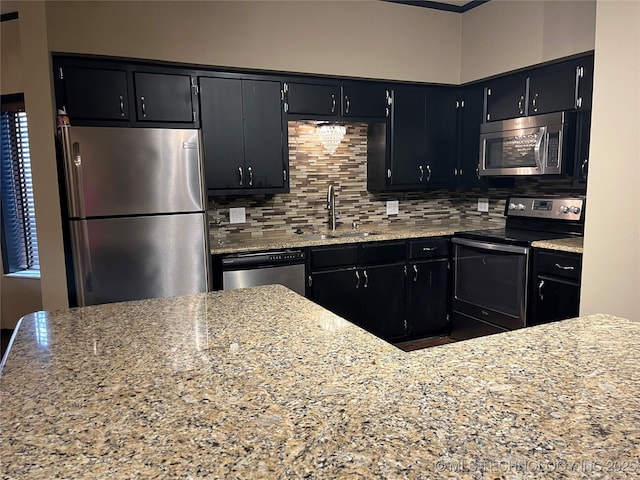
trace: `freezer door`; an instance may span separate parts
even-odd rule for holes
[[[204,213],[154,216],[98,219],[71,221],[72,250],[74,265],[77,301],[78,306],[197,293],[208,291],[209,255],[206,238]]]
[[[191,129],[122,128],[111,127],[66,127],[61,132],[67,181],[69,218],[203,211],[205,205],[200,150],[199,130]]]

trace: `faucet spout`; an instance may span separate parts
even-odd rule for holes
[[[330,218],[329,223],[331,231],[335,231],[336,227],[336,219],[335,196],[335,189],[333,184],[329,184],[327,195],[327,208],[330,214]]]

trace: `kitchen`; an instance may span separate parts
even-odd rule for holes
[[[349,37],[340,42],[336,37],[326,38],[323,32],[317,32],[320,38],[309,38],[308,44],[301,41],[311,49],[322,49],[314,64],[306,68],[300,63],[309,58],[302,54],[297,55],[289,49],[286,53],[286,58],[270,58],[269,62],[266,55],[256,55],[261,58],[250,61],[243,59],[225,59],[222,55],[214,59],[206,58],[205,52],[188,57],[183,48],[180,52],[171,49],[176,47],[167,44],[163,54],[151,53],[148,44],[143,41],[130,45],[131,51],[125,51],[123,46],[119,47],[112,35],[107,35],[109,28],[82,22],[71,22],[72,15],[79,15],[79,18],[91,18],[90,12],[82,9],[92,7],[74,4],[51,7],[45,18],[45,6],[35,4],[26,7],[20,18],[21,25],[25,25],[29,28],[33,27],[32,35],[46,35],[47,27],[51,28],[50,50],[59,51],[81,51],[89,53],[124,55],[141,58],[159,58],[177,61],[191,61],[195,63],[216,64],[225,64],[263,68],[289,70],[306,70],[322,73],[348,74],[376,78],[389,78],[388,63],[372,59],[368,63],[360,58],[367,55],[365,51],[358,55],[348,51],[352,43],[361,44],[360,42],[350,42]],[[629,257],[638,259],[637,250],[637,227],[633,226],[627,231],[622,232],[616,240],[625,247],[619,249],[619,253],[611,251],[609,236],[609,232],[614,231],[614,226],[608,227],[607,221],[614,221],[608,213],[609,209],[608,199],[629,206],[632,210],[638,203],[633,196],[634,188],[620,190],[619,186],[628,184],[636,185],[629,172],[637,172],[637,168],[630,163],[631,170],[623,172],[624,168],[614,171],[604,166],[603,161],[598,169],[597,162],[592,165],[589,189],[590,209],[590,219],[597,218],[599,223],[590,230],[589,220],[587,220],[585,259],[585,271],[583,277],[583,307],[583,314],[605,311],[636,319],[638,281],[628,281],[634,275],[626,276],[616,283],[616,275],[612,275],[612,280],[607,279],[608,289],[598,289],[604,272],[629,269]],[[448,31],[442,31],[442,22],[450,22],[454,24],[453,30],[459,32],[457,25],[460,21],[459,17],[451,18],[452,14],[431,13],[417,13],[413,8],[388,5],[377,5],[372,7],[379,17],[370,19],[372,25],[379,26],[382,18],[388,20],[389,16],[406,21],[411,26],[417,17],[430,27],[425,29],[421,25],[416,31],[429,30],[430,34],[438,34],[438,40],[434,42],[426,38],[420,44],[420,54],[434,61],[416,62],[411,58],[403,64],[410,71],[406,65],[410,63],[412,68],[424,68],[423,74],[409,71],[403,75],[405,80],[424,80],[456,83],[494,73],[538,62],[548,58],[530,50],[543,49],[539,44],[519,46],[521,50],[510,55],[494,56],[495,51],[503,51],[499,48],[487,48],[487,52],[474,52],[475,44],[474,39],[469,40],[468,50],[462,49],[464,55],[473,55],[468,61],[476,67],[475,72],[467,72],[463,75],[459,74],[458,55],[442,55],[446,58],[440,58],[440,52],[429,50],[446,45],[458,46],[461,42],[457,35],[453,35]],[[56,212],[57,192],[46,192],[52,188],[41,184],[37,176],[40,171],[40,178],[53,178],[55,169],[52,161],[48,164],[38,164],[36,172],[36,202],[45,206],[39,212],[38,224],[45,233],[46,242],[43,242],[43,275],[42,280],[44,308],[51,309],[65,306],[66,298],[64,283],[60,281],[60,275],[64,270],[64,262],[61,263],[61,252],[59,234],[60,227],[56,224],[60,214]],[[42,103],[29,104],[29,92],[32,91],[32,99],[41,97],[49,88],[43,83],[48,83],[49,74],[48,57],[49,53],[43,36],[38,40],[45,43],[36,44],[36,39],[32,37],[28,42],[23,39],[23,53],[28,52],[26,65],[27,81],[25,88],[27,95],[27,107],[33,116],[33,133],[41,141],[34,145],[34,158],[36,158],[36,152],[40,152],[40,158],[51,158],[53,150],[51,141],[52,135],[51,112],[45,112],[51,103],[46,97]],[[304,19],[307,12],[301,12],[287,25],[292,29],[301,28],[300,36],[316,32]],[[291,15],[295,14],[298,7],[290,4],[280,6],[279,12],[260,11],[262,21],[269,19],[277,26],[280,20],[271,16],[276,13],[283,14],[285,10]],[[491,6],[492,3],[469,12],[463,18],[463,22],[469,21],[472,29],[474,21],[481,22],[481,9],[500,9],[501,5]],[[398,31],[393,34],[399,38],[385,38],[385,44],[399,46],[394,53],[402,52],[407,48],[403,41],[402,32]],[[332,11],[328,12],[319,7],[313,18],[323,18],[327,16],[329,21],[341,21],[342,16]],[[632,87],[626,88],[613,87],[607,90],[607,95],[634,92],[632,75],[627,81],[631,82]],[[495,67],[497,71],[482,71],[488,63],[487,55],[490,50],[494,62],[508,62]],[[594,119],[594,133],[592,141],[592,148],[596,148],[596,156],[598,151],[597,122],[606,122],[604,115],[599,119]],[[573,42],[552,41],[545,36],[544,47],[549,49],[558,48]],[[599,145],[603,156],[610,156],[611,145],[601,137]],[[598,182],[602,182],[601,188],[613,188],[617,196],[598,195]],[[607,25],[614,30],[618,27],[618,23],[599,25],[600,17],[596,17],[596,32],[606,31]],[[552,23],[544,27],[545,34],[561,34],[571,29],[554,29]],[[126,21],[136,18],[135,11],[126,11],[127,7],[122,5],[122,18]],[[544,6],[551,10],[545,14],[545,22],[552,22],[551,17],[559,18],[553,6]],[[73,40],[71,34],[79,35],[78,28],[79,24],[87,31],[83,41]],[[629,148],[637,157],[637,148],[630,143],[617,142],[615,148]],[[612,155],[617,162],[631,161],[630,156],[623,151],[618,155]],[[602,21],[615,14],[608,10],[606,5],[598,5],[602,12]],[[534,3],[519,8],[531,8],[536,19],[543,13]],[[243,49],[240,55],[256,50],[259,46],[256,41],[247,48]],[[617,116],[607,123],[600,123],[601,127],[608,124],[619,126],[621,118]],[[181,9],[170,11],[170,18],[180,18]],[[389,57],[389,62],[394,65],[402,61],[402,58]],[[605,69],[608,73],[617,71],[614,63]],[[532,56],[521,63],[522,51]],[[356,26],[345,24],[342,31],[349,31]],[[593,39],[590,45],[577,49],[581,51],[593,48]],[[220,30],[230,36],[229,29],[221,25]],[[140,25],[135,21],[131,31],[136,32]],[[627,126],[634,127],[634,118],[630,112],[631,119]],[[495,28],[496,42],[501,44],[497,28]],[[597,86],[594,102],[597,111],[598,92]],[[618,200],[621,194],[631,195],[628,199]],[[606,261],[599,255],[606,256],[607,265],[603,267],[599,263]],[[341,8],[354,9],[355,5],[339,6]],[[192,29],[201,33],[207,31],[207,28]],[[499,28],[506,28],[507,22],[499,23]],[[99,44],[92,50],[90,40]],[[605,58],[612,60],[617,54],[613,53]],[[593,262],[589,268],[589,255],[593,255]],[[198,18],[206,18],[201,11],[199,15],[192,15]],[[246,3],[240,7],[225,7],[243,9],[248,7]],[[570,51],[555,55],[550,53],[550,57],[558,57]],[[364,13],[347,10],[351,15]],[[366,38],[366,31],[360,31],[362,38]],[[541,38],[541,31],[536,30],[537,34],[536,38]],[[486,11],[500,16],[500,12]],[[594,242],[590,253],[589,242]],[[100,44],[102,38],[107,39],[104,44]],[[347,64],[340,68],[340,61]],[[633,130],[627,138],[633,138]],[[104,35],[93,34],[104,31]],[[629,103],[629,98],[625,97],[624,101]],[[295,65],[287,64],[287,59]],[[601,234],[607,237],[600,240]],[[60,31],[56,26],[60,22]],[[465,66],[465,57],[461,63]],[[169,4],[165,9],[172,9]],[[163,30],[163,35],[170,30]],[[71,23],[67,27],[66,20]],[[376,72],[376,68],[384,70]],[[615,104],[607,100],[607,104]],[[501,12],[506,16],[510,13]],[[251,6],[260,9],[258,5]],[[596,52],[599,46],[596,42]],[[438,65],[437,70],[432,65]],[[615,112],[618,116],[622,112]],[[297,47],[303,48],[304,44]],[[615,175],[620,175],[619,180]]]

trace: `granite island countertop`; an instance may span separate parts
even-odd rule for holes
[[[637,478],[640,464],[640,323],[604,315],[589,316],[407,353],[383,341],[279,285],[31,314],[21,320],[0,376],[0,475],[5,479],[96,478],[394,479],[471,478]]]

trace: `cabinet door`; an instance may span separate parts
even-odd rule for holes
[[[308,114],[326,116],[334,116],[339,115],[339,96],[340,92],[337,85],[326,85],[291,83],[287,83],[287,112],[291,114]]]
[[[588,169],[590,142],[591,120],[591,110],[577,112],[576,117],[576,144],[574,170],[574,185],[579,187],[586,188]]]
[[[391,157],[391,173],[390,184],[394,186],[423,186],[427,178],[426,125],[426,95],[423,89],[398,87],[393,90],[392,120],[391,131],[392,136]]]
[[[442,258],[408,264],[407,284],[408,294],[408,310],[407,315],[410,335],[434,335],[446,333],[448,329],[448,322],[449,276],[448,259]]]
[[[342,92],[342,115],[346,117],[361,117],[384,118],[388,116],[389,108],[387,103],[388,95],[388,90],[382,86],[376,85],[359,84],[355,85],[344,85]]]
[[[526,86],[527,80],[524,75],[517,74],[499,78],[491,81],[486,86],[485,94],[486,100],[486,121],[495,121],[524,116],[527,114]]]
[[[134,82],[136,94],[136,109],[138,121],[145,121],[194,123],[194,111],[192,103],[192,90],[191,79],[190,75],[168,74],[134,72]]]
[[[350,268],[310,273],[310,287],[309,296],[311,300],[338,315],[356,324],[360,324],[362,311],[361,290],[361,284],[360,274],[355,267]]]
[[[205,77],[199,77],[200,91],[201,127],[203,146],[203,156],[207,189],[211,190],[220,189],[236,189],[244,186],[244,142],[242,108],[242,85],[241,80]]]
[[[404,308],[405,304],[404,285],[404,265],[385,265],[360,268],[360,289],[362,296],[362,324],[364,328],[382,338],[391,338],[405,335],[405,321]]]
[[[455,186],[456,182],[455,171],[457,167],[456,158],[457,116],[457,92],[454,88],[436,87],[428,90],[426,98],[426,155],[427,159],[425,167],[426,172],[424,178],[425,184],[435,187],[442,187]]]
[[[577,68],[580,68],[575,63],[569,62],[537,69],[532,72],[530,78],[529,109],[529,114],[534,115],[575,109],[577,100],[577,89],[579,81]]]
[[[578,282],[540,274],[536,276],[535,286],[535,291],[533,295],[530,324],[534,325],[578,316],[580,296],[580,286]]]
[[[126,71],[114,69],[82,68],[74,67],[62,67],[62,78],[65,95],[65,107],[70,119],[109,120],[129,120],[129,115],[127,80]]]
[[[244,146],[246,177],[246,185],[251,188],[284,187],[283,171],[284,167],[283,157],[282,110],[280,92],[280,83],[275,81],[264,81],[242,80],[242,106],[244,122]]]
[[[480,151],[479,145],[480,131],[480,125],[483,120],[483,86],[476,86],[464,89],[461,96],[461,102],[463,102],[460,109],[459,124],[459,142],[458,171],[458,182],[460,186],[467,187],[478,187],[484,184],[480,177],[478,168]]]

